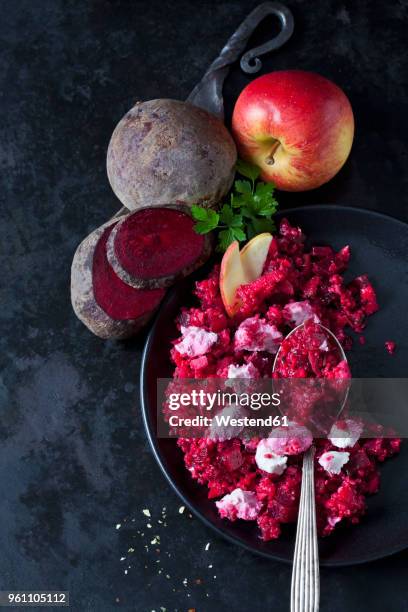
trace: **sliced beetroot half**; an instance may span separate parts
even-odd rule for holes
[[[71,299],[74,310],[79,319],[95,334],[101,338],[122,339],[130,337],[139,331],[150,319],[165,293],[164,289],[150,290],[137,290],[127,285],[118,278],[110,266],[106,256],[106,244],[111,232],[119,221],[115,219],[108,222],[90,234],[79,246],[74,256],[71,273]]]
[[[193,228],[194,222],[190,215],[176,207],[153,207],[139,210],[127,216],[118,223],[110,235],[107,245],[107,256],[110,264],[118,276],[127,284],[136,288],[145,288],[166,287],[174,283],[177,278],[186,276],[199,267],[207,260],[211,252],[211,242],[210,237],[197,234]]]
[[[135,289],[122,281],[115,273],[108,261],[106,251],[107,242],[110,235],[114,228],[113,225],[105,229],[96,246],[93,261],[93,286],[95,298],[100,307],[112,318],[118,320],[125,320],[136,319],[155,310],[166,292],[162,289],[154,289],[150,290],[142,289]]]

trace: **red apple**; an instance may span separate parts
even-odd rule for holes
[[[262,180],[274,182],[279,189],[289,191],[302,191],[316,188],[330,180],[341,168],[349,155],[352,144],[354,131],[354,118],[349,100],[340,88],[322,76],[309,72],[294,70],[273,72],[255,79],[241,93],[233,110],[232,129],[240,155],[243,159],[259,166]]]

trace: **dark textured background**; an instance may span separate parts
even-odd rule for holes
[[[172,97],[184,99],[232,32],[255,3],[248,1],[146,1],[5,0],[1,3],[0,42],[1,283],[0,386],[0,589],[70,589],[72,609],[103,611],[122,605],[127,610],[233,610],[240,611],[288,610],[290,567],[259,559],[218,539],[194,517],[177,512],[180,504],[160,474],[148,448],[141,421],[138,402],[138,374],[143,338],[126,344],[104,342],[92,336],[73,316],[69,300],[69,268],[77,242],[119,208],[105,176],[105,155],[112,128],[137,98]],[[289,1],[297,22],[294,37],[288,45],[265,62],[265,69],[296,67],[319,71],[341,85],[350,97],[356,116],[356,140],[349,163],[331,184],[312,194],[281,197],[286,204],[334,202],[382,210],[407,221],[407,63],[406,59],[407,1]],[[407,610],[407,553],[363,567],[322,571],[322,610],[337,612],[367,610]],[[227,99],[231,101],[248,79],[236,69],[227,85]],[[152,510],[151,530],[141,509]],[[160,545],[149,544],[159,534]]]

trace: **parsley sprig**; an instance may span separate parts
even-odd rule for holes
[[[195,205],[191,209],[192,216],[196,222],[194,226],[195,231],[200,234],[205,234],[214,230],[218,232],[217,250],[225,251],[232,242],[236,240],[240,242],[250,239],[258,233],[275,231],[275,225],[272,218],[277,209],[278,203],[274,196],[275,187],[273,183],[266,183],[259,181],[260,168],[239,159],[236,166],[236,172],[247,180],[236,180],[230,195],[229,202],[224,202],[216,210]]]

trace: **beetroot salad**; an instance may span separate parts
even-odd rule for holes
[[[178,318],[180,334],[171,351],[175,379],[234,378],[309,377],[346,378],[351,376],[347,362],[321,332],[320,324],[332,331],[347,352],[353,345],[348,330],[361,334],[369,317],[378,310],[375,290],[365,274],[347,283],[343,276],[350,258],[350,248],[346,246],[336,253],[330,246],[316,246],[306,250],[303,231],[283,220],[278,235],[272,239],[261,277],[237,289],[238,308],[233,316],[227,316],[219,289],[220,268],[216,265],[207,279],[196,283],[197,306],[182,311]],[[217,440],[210,438],[178,438],[178,444],[184,455],[185,464],[193,479],[208,487],[208,497],[214,500],[221,517],[233,521],[238,519],[257,522],[263,540],[279,538],[282,524],[295,522],[298,514],[303,454],[313,441],[306,428],[293,422],[282,437],[245,440],[237,438]],[[378,491],[380,478],[378,464],[399,451],[400,440],[377,437],[362,439],[360,423],[345,418],[334,426],[327,439],[315,439],[315,482],[318,530],[320,535],[329,535],[340,523],[357,524],[366,509],[365,497]],[[290,331],[305,322],[300,332],[286,338]],[[282,344],[277,366],[272,374],[275,356]]]

